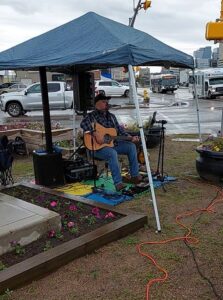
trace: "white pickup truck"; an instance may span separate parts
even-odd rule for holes
[[[34,83],[23,90],[18,92],[12,92],[0,95],[0,109],[5,112],[8,112],[9,115],[13,117],[17,117],[24,114],[29,111],[42,110],[42,105],[41,88],[40,83]],[[54,81],[47,83],[48,87],[48,91],[49,101],[50,110],[56,110],[63,109],[63,110],[72,108],[73,104],[73,91],[68,89],[65,82]]]

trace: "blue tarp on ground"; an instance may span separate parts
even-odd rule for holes
[[[193,57],[175,49],[165,44],[146,33],[101,16],[93,12],[90,12],[82,16],[56,28],[0,53],[0,69],[33,69],[42,66],[49,67],[49,70],[65,71],[68,66],[77,66],[78,70],[85,69],[95,69],[110,66],[121,66],[130,64],[134,66],[139,65],[172,66],[193,68]]]
[[[83,197],[102,203],[114,206],[126,201],[129,201],[135,198],[133,194],[132,196],[123,194],[120,192],[115,192],[113,182],[111,178],[107,179],[103,178],[100,178],[97,182],[97,188],[103,181],[104,183],[105,189],[101,189],[101,192],[95,193],[91,193],[84,195],[83,196]],[[154,188],[158,188],[164,185],[174,181],[176,180],[176,178],[171,176],[164,176],[163,180],[161,182],[157,177],[153,177],[153,182]],[[127,190],[132,190],[130,184]],[[90,184],[90,180],[84,183]],[[92,184],[93,186],[93,182],[91,182]],[[149,191],[149,186],[148,189]]]

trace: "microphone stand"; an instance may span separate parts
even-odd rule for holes
[[[157,123],[161,123],[161,127],[160,140],[159,149],[158,160],[156,174],[157,177],[163,184],[164,180],[164,154],[165,136],[165,129],[164,124],[168,123],[167,122],[166,120],[162,120],[160,121],[155,122]],[[166,191],[163,185],[162,183],[163,190]],[[161,166],[161,173],[160,170],[160,164]]]
[[[95,159],[94,141],[94,138],[93,133],[96,131],[94,127],[94,130],[92,130],[91,135],[91,142],[92,152],[92,156],[93,172],[93,180],[94,184],[92,190],[93,193],[98,193],[99,191],[99,190],[96,185],[96,177],[97,173],[96,175]]]
[[[92,156],[93,172],[93,179],[94,185],[92,189],[93,193],[94,192],[97,190],[96,183],[95,164],[95,159],[94,150],[95,152],[94,147],[94,139],[93,135],[94,129],[91,133],[91,140],[92,152]]]
[[[68,159],[68,160],[72,160],[75,156],[77,153],[78,155],[78,152],[84,144],[84,142],[82,142],[78,147],[72,154]]]

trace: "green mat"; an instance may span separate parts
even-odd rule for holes
[[[96,187],[100,188],[101,187],[105,188],[107,190],[116,191],[113,181],[111,176],[104,176],[100,177],[100,178],[96,180]],[[94,186],[94,180],[88,180],[83,182],[85,183],[85,184]],[[131,184],[126,184],[128,188],[131,187]]]

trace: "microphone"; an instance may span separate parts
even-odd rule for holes
[[[156,123],[167,124],[167,120],[158,120],[160,121],[156,121]]]

